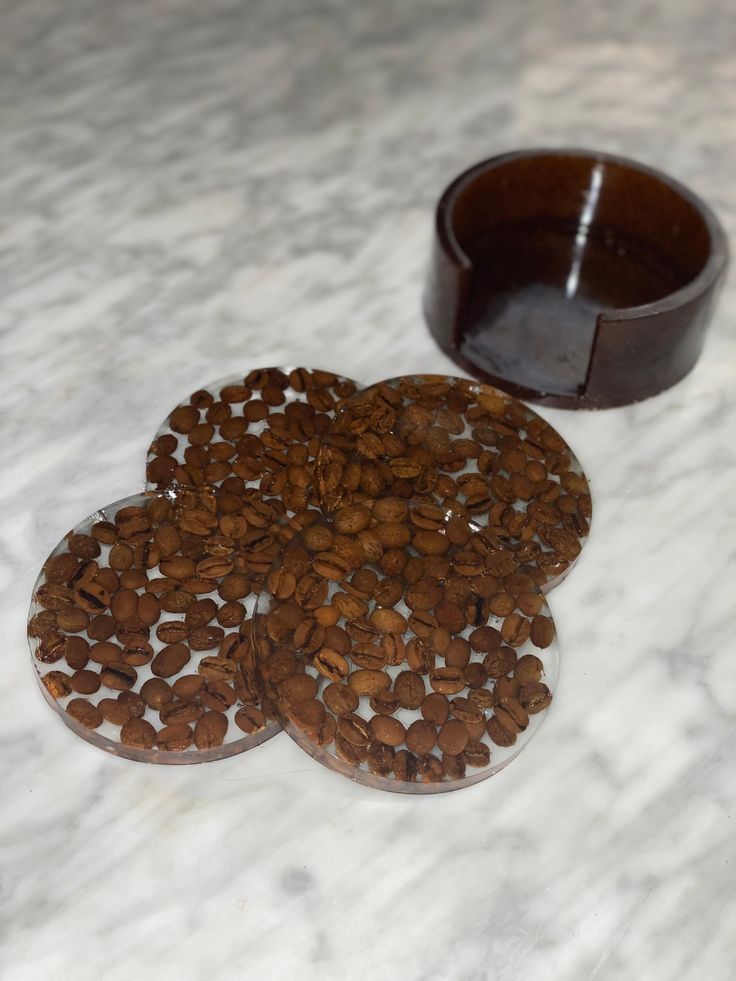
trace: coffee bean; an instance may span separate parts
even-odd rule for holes
[[[398,720],[389,716],[379,715],[375,715],[370,723],[370,728],[374,738],[380,743],[393,747],[399,746],[404,740],[406,733],[403,725]]]
[[[389,688],[392,681],[385,672],[379,670],[361,669],[351,673],[348,678],[348,685],[360,696],[365,696],[372,697]]]
[[[436,669],[430,672],[429,678],[432,688],[436,691],[446,695],[451,694],[455,694],[461,691],[465,688],[465,681],[461,671],[456,668],[446,667]]]
[[[544,649],[550,646],[554,639],[555,631],[553,622],[550,617],[536,615],[531,622],[531,629],[530,631],[532,643],[538,648]]]
[[[333,683],[326,687],[322,695],[325,704],[329,710],[337,716],[344,716],[354,712],[357,708],[359,703],[359,697],[353,689],[343,684]]]
[[[539,681],[543,672],[543,665],[540,659],[534,655],[524,655],[518,659],[514,669],[514,677],[519,680],[520,685]]]
[[[213,681],[208,684],[205,690],[200,696],[201,704],[212,711],[225,712],[236,703],[237,697],[234,691],[226,682],[220,681]]]
[[[526,729],[529,721],[527,713],[523,707],[516,699],[506,696],[499,697],[499,703],[495,709],[495,716],[499,723],[508,731],[512,733],[517,733]]]
[[[442,727],[436,739],[441,750],[449,755],[457,756],[464,751],[468,741],[468,731],[464,723],[457,718],[454,718],[447,721]]]
[[[103,722],[103,718],[98,709],[87,700],[83,698],[75,698],[70,701],[66,707],[66,711],[71,718],[86,728],[91,729],[97,729]]]
[[[162,707],[172,701],[174,694],[170,686],[164,681],[158,678],[153,678],[146,681],[141,688],[141,696],[146,704],[155,711],[159,711]]]
[[[228,719],[218,711],[211,711],[206,713],[197,721],[194,732],[194,742],[197,749],[202,750],[211,749],[222,745],[228,728]]]
[[[516,662],[516,655],[513,649],[504,646],[486,655],[482,664],[490,678],[501,678],[512,671]]]
[[[159,640],[166,645],[181,644],[187,639],[189,632],[189,628],[184,621],[171,620],[160,623],[156,629],[156,635]]]
[[[490,762],[490,749],[486,744],[477,740],[469,740],[463,753],[464,762],[469,766],[476,768],[482,768],[488,766]]]
[[[347,660],[337,652],[328,648],[322,648],[316,655],[313,662],[315,668],[323,675],[332,681],[340,681],[348,677],[349,671],[349,665]]]
[[[491,626],[485,625],[479,627],[472,631],[469,638],[469,642],[472,649],[481,653],[488,653],[496,650],[501,645],[502,636],[500,632]]]
[[[545,684],[537,682],[530,682],[523,685],[519,694],[519,701],[529,715],[536,714],[544,710],[551,702],[552,696],[548,688]]]
[[[193,699],[187,701],[175,699],[165,705],[160,709],[159,714],[161,722],[165,725],[175,725],[192,723],[197,721],[204,713],[204,709],[198,700]]]
[[[63,699],[72,692],[71,678],[62,671],[51,670],[42,676],[42,681],[48,693],[56,700]]]
[[[354,745],[363,747],[368,745],[371,740],[371,729],[364,719],[356,714],[352,713],[340,718],[337,723],[337,732],[342,738]]]
[[[394,773],[397,780],[404,782],[415,782],[417,775],[417,760],[415,755],[411,752],[405,750],[401,750],[395,754],[394,761]]]
[[[158,732],[156,740],[159,749],[166,751],[184,751],[192,744],[193,738],[193,733],[191,727],[185,724],[174,724],[165,727]]]
[[[441,727],[447,720],[450,706],[446,696],[438,692],[432,692],[425,697],[421,705],[421,710],[423,718],[435,726]]]
[[[102,668],[99,678],[100,682],[106,687],[114,690],[123,691],[131,689],[137,681],[137,673],[135,668],[124,662],[112,662]]]
[[[516,742],[516,734],[508,729],[494,716],[487,722],[487,731],[489,736],[494,743],[499,746],[505,748],[509,747]]]
[[[413,671],[404,671],[397,676],[394,682],[394,689],[399,698],[400,706],[405,709],[418,709],[422,703],[425,697],[425,686],[421,676]]]
[[[373,742],[368,746],[366,757],[366,761],[369,771],[378,776],[386,777],[391,773],[394,765],[394,751],[392,747],[378,742]]]
[[[81,694],[91,694],[99,690],[101,683],[101,678],[96,672],[86,669],[82,669],[74,672],[71,678],[71,686],[74,691]]]
[[[191,658],[190,650],[180,642],[165,646],[154,658],[151,664],[151,670],[154,675],[161,678],[168,678],[178,674]]]
[[[436,743],[437,735],[437,730],[433,722],[426,720],[416,720],[409,727],[406,733],[406,744],[409,750],[417,754],[425,754],[430,752]]]

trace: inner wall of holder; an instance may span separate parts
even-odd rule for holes
[[[473,266],[470,294],[460,328],[460,354],[489,373],[519,385],[552,393],[574,395],[584,388],[599,314],[655,302],[682,287],[700,272],[708,256],[708,234],[704,223],[691,204],[653,177],[607,161],[552,156],[541,160],[518,160],[489,171],[459,192],[451,215],[457,242]]]

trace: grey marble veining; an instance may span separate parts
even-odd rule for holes
[[[447,981],[728,980],[736,976],[736,752],[733,607],[736,594],[736,355],[733,278],[726,284],[702,359],[687,380],[652,401],[600,414],[544,411],[574,448],[591,480],[596,508],[591,538],[574,574],[550,596],[562,648],[562,677],[549,718],[530,748],[500,776],[458,793],[421,800],[371,792],[320,768],[284,736],[231,761],[191,768],[153,768],[113,759],[76,739],[49,710],[35,686],[24,635],[27,604],[39,565],[66,530],[97,507],[141,488],[146,445],[166,412],[199,383],[253,367],[288,362],[330,367],[366,382],[405,371],[452,370],[423,327],[419,304],[435,197],[458,169],[502,149],[539,144],[585,145],[631,155],[667,170],[708,197],[732,235],[736,226],[736,9],[729,0],[495,2],[420,0],[371,4],[324,2],[8,0],[0,12],[0,317],[4,403],[0,570],[3,655],[0,856],[0,976],[6,981],[287,978]]]

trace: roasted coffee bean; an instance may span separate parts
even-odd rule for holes
[[[130,720],[132,717],[127,706],[116,699],[110,698],[102,698],[98,704],[97,708],[103,719],[117,726],[121,726]]]
[[[430,672],[429,678],[430,684],[434,690],[446,695],[451,694],[457,694],[465,688],[465,681],[461,671],[456,668],[444,667],[446,668],[438,668]]]
[[[189,633],[189,628],[184,621],[171,620],[160,623],[156,629],[156,635],[159,640],[166,645],[177,644],[181,644],[186,641]]]
[[[180,675],[171,687],[173,692],[173,696],[185,701],[191,700],[204,691],[206,682],[204,678],[198,674]],[[172,700],[167,697],[166,702]],[[165,685],[167,683],[161,682]]]
[[[417,757],[417,776],[421,783],[434,783],[439,782],[443,779],[444,771],[441,761],[431,754],[420,756]]]
[[[385,745],[379,742],[372,742],[367,749],[366,762],[368,768],[374,775],[386,777],[391,773],[394,765],[394,749],[389,745]]]
[[[151,670],[154,675],[160,678],[168,678],[178,674],[191,658],[190,650],[180,642],[165,646],[154,658],[151,664]]]
[[[288,711],[289,718],[300,728],[313,733],[317,732],[323,723],[326,715],[324,705],[316,699],[304,699],[290,705]]]
[[[220,681],[213,681],[208,683],[206,689],[200,696],[201,703],[207,708],[214,711],[225,712],[236,702],[237,698],[235,692],[226,682]]]
[[[421,704],[421,712],[424,719],[435,726],[442,726],[447,720],[449,713],[450,706],[446,696],[438,692],[432,692],[424,698]]]
[[[494,715],[487,723],[487,731],[490,738],[496,745],[506,748],[512,746],[516,741],[516,734],[503,726]]]
[[[352,766],[358,766],[367,759],[368,751],[368,746],[355,744],[344,737],[338,731],[335,737],[335,750],[338,758]]]
[[[379,670],[361,669],[351,673],[347,679],[350,687],[360,696],[365,696],[372,697],[389,688],[391,684],[391,678],[384,672]]]
[[[435,745],[437,737],[437,730],[434,723],[427,720],[416,720],[411,724],[406,732],[406,744],[409,750],[420,755],[429,753]]]
[[[514,669],[514,677],[518,680],[521,685],[539,681],[543,672],[543,665],[541,660],[534,655],[524,655],[518,659]]]
[[[98,709],[87,700],[83,698],[74,698],[66,705],[66,712],[78,723],[88,729],[97,729],[103,722],[103,718]]]
[[[469,766],[476,768],[482,768],[488,766],[490,762],[490,749],[486,744],[478,740],[471,740],[467,744],[463,754],[464,762]]]
[[[464,779],[466,772],[465,759],[463,754],[455,756],[443,752],[442,760],[442,764],[445,776],[450,780],[460,780]]]
[[[131,718],[141,718],[145,713],[146,705],[141,695],[131,691],[123,691],[118,694],[117,701],[124,706],[129,713]]]
[[[186,724],[173,724],[160,730],[156,737],[156,742],[160,750],[171,751],[184,751],[192,744],[193,738],[193,733],[191,727]]]
[[[437,741],[440,748],[443,752],[449,755],[456,756],[463,752],[466,747],[469,738],[467,729],[464,723],[457,718],[454,718],[447,721],[442,727],[437,737]]]
[[[501,678],[505,675],[509,674],[514,668],[516,661],[516,655],[512,648],[504,646],[488,654],[487,654],[483,661],[483,665],[487,673],[490,678]]]
[[[481,653],[487,653],[497,650],[501,643],[502,637],[500,632],[491,626],[485,625],[477,628],[470,634],[469,642],[472,649]]]
[[[58,629],[67,633],[78,633],[84,631],[88,624],[90,618],[88,614],[83,610],[77,607],[69,607],[58,611],[55,615]]]
[[[235,724],[244,732],[250,736],[262,730],[266,727],[267,721],[266,717],[260,709],[253,705],[245,705],[238,710],[234,717]]]
[[[417,777],[417,761],[416,756],[411,751],[401,750],[394,755],[394,764],[393,769],[397,780],[404,782],[415,782]]]
[[[194,743],[198,750],[205,750],[215,748],[223,744],[228,726],[228,719],[220,711],[211,711],[206,713],[197,721],[194,731]]]
[[[188,639],[189,648],[194,651],[199,651],[210,650],[217,647],[222,641],[224,637],[224,630],[220,627],[206,626],[204,627],[197,627],[190,629]]]
[[[452,716],[467,725],[471,725],[484,722],[483,712],[476,704],[465,698],[454,698],[450,704],[450,709]]]
[[[122,743],[133,748],[148,750],[153,748],[156,744],[156,730],[147,720],[135,718],[125,722],[122,726],[120,736]]]
[[[499,723],[509,732],[516,733],[523,731],[528,725],[529,720],[527,712],[523,707],[516,699],[506,696],[499,697],[499,703],[495,709],[495,716]]]
[[[418,709],[424,700],[426,692],[424,682],[421,676],[413,671],[404,671],[397,676],[394,682],[394,689],[399,698],[400,706],[405,709]]]
[[[101,668],[99,679],[104,686],[111,689],[121,691],[130,690],[135,684],[137,680],[137,673],[134,667],[124,662],[113,662]]]
[[[86,667],[89,660],[89,655],[90,645],[81,637],[75,636],[65,638],[63,642],[63,652],[67,665],[73,670],[80,670]]]
[[[334,682],[342,681],[348,677],[349,673],[349,664],[347,660],[337,652],[328,648],[323,648],[314,656],[313,665],[320,674]]]
[[[552,696],[548,688],[545,684],[538,682],[530,682],[522,685],[519,695],[519,701],[529,715],[537,714],[547,708],[551,702]]]
[[[158,678],[153,678],[146,681],[141,688],[141,696],[146,704],[155,711],[158,711],[165,705],[173,700],[174,694],[170,686],[164,681]]]
[[[91,694],[99,690],[101,683],[100,675],[93,671],[85,669],[74,671],[70,681],[72,689],[79,694]]]
[[[107,642],[103,641],[92,645],[89,651],[89,657],[91,661],[103,665],[121,661],[123,657],[123,651],[121,647],[111,642]]]
[[[388,716],[393,715],[400,707],[400,701],[398,693],[387,689],[380,691],[370,698],[370,705],[373,711],[378,714]]]
[[[389,716],[379,715],[375,715],[370,723],[370,728],[374,738],[380,743],[388,746],[395,747],[401,745],[404,741],[406,734],[404,727],[398,720]]]
[[[553,621],[548,617],[540,615],[536,615],[531,622],[531,629],[530,631],[532,643],[538,648],[544,649],[550,646],[554,639],[555,631]]]
[[[227,658],[210,656],[202,658],[197,669],[200,675],[204,677],[207,682],[219,680],[226,681],[232,681],[238,673],[237,663]]]
[[[55,663],[60,660],[64,656],[65,648],[65,640],[61,634],[53,634],[42,639],[35,651],[35,658],[45,664]]]
[[[487,688],[482,688],[473,690],[468,693],[468,701],[477,706],[483,712],[495,706],[497,700],[494,692],[489,691]]]
[[[279,698],[294,703],[306,699],[312,699],[317,696],[318,686],[317,682],[311,675],[303,674],[296,674],[285,679],[278,687]]]
[[[367,722],[357,714],[352,713],[340,718],[337,723],[337,732],[343,739],[357,746],[366,747],[371,740],[371,729]]]
[[[195,722],[204,714],[204,709],[198,700],[189,700],[187,701],[173,700],[160,708],[159,715],[161,722],[165,725],[172,725],[187,724]]]
[[[63,672],[55,670],[51,670],[42,676],[42,681],[48,693],[56,700],[62,699],[68,696],[72,692],[71,680],[69,676]]]
[[[324,703],[328,709],[338,717],[347,715],[352,713],[357,709],[359,702],[359,698],[354,689],[344,684],[333,682],[325,688],[322,696]]]

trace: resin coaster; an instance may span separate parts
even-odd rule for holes
[[[386,496],[425,500],[461,511],[495,537],[498,562],[506,574],[518,571],[530,577],[542,588],[549,589],[569,571],[587,538],[592,509],[589,487],[578,460],[557,431],[526,406],[497,389],[469,380],[435,375],[413,375],[384,381],[364,389],[342,405],[330,430],[323,436],[315,465],[315,485],[320,505],[328,512],[352,502],[369,502]]]
[[[276,526],[277,507],[258,497],[254,513],[249,502],[211,488],[138,494],[106,506],[84,520],[59,543],[45,563],[34,588],[28,626],[30,648],[39,683],[49,703],[76,734],[115,755],[151,763],[192,763],[217,759],[246,751],[272,737],[281,727],[264,716],[250,635],[255,589],[293,531],[293,523],[282,522],[280,541],[262,525]]]
[[[528,577],[517,573],[502,579],[492,560],[496,552],[494,534],[452,511],[430,504],[384,498],[370,506],[355,504],[336,509],[331,517],[317,519],[288,541],[267,577],[256,604],[257,659],[269,707],[296,742],[318,761],[356,781],[384,790],[413,793],[434,793],[460,788],[492,776],[517,756],[539,727],[557,679],[559,662],[554,625],[542,594]]]
[[[220,486],[231,494],[243,494],[246,489],[258,490],[269,498],[279,498],[291,514],[303,511],[313,502],[312,485],[313,462],[319,438],[330,428],[339,405],[359,389],[355,382],[330,372],[297,367],[261,369],[212,383],[197,391],[173,410],[159,429],[150,447],[146,470],[148,489],[163,489],[173,485],[196,486]]]

